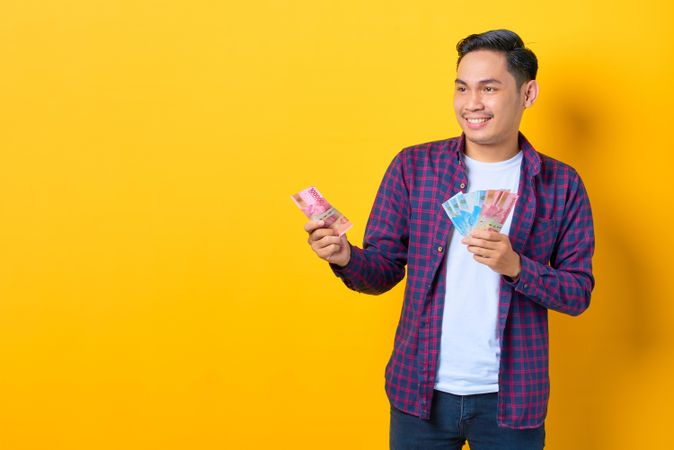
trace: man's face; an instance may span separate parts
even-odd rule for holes
[[[517,135],[525,103],[525,90],[528,83],[524,83],[521,89],[517,89],[515,77],[508,71],[506,58],[503,53],[489,50],[478,50],[466,54],[462,59],[457,69],[457,77],[454,94],[454,106],[457,119],[467,139],[478,145],[491,146],[506,143]]]

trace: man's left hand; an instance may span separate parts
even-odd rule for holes
[[[490,230],[475,230],[461,240],[462,243],[467,245],[468,250],[474,254],[474,259],[478,262],[486,265],[496,272],[513,278],[517,278],[521,270],[520,255],[513,250],[509,239],[507,235]]]

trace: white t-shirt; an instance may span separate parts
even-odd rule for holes
[[[498,376],[500,360],[500,343],[497,334],[498,300],[501,275],[485,265],[474,260],[466,245],[461,243],[462,236],[455,228],[451,236],[447,254],[446,288],[438,371],[434,389],[459,395],[498,392]],[[522,155],[521,151],[509,160],[490,163],[478,161],[463,155],[468,179],[468,192],[492,189],[507,189],[514,193],[518,192]],[[507,235],[511,226],[513,211],[511,211],[501,231]]]

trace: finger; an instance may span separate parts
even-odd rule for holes
[[[339,244],[331,244],[327,246],[320,249],[316,251],[317,255],[324,259],[328,259],[335,254],[339,252],[340,248]]]
[[[467,246],[468,250],[475,255],[481,257],[490,259],[494,256],[494,252],[491,250],[476,246]]]
[[[308,238],[308,242],[311,244],[312,243],[320,240],[327,236],[335,236],[335,232],[333,229],[329,228],[319,228],[310,233],[310,234]]]
[[[314,248],[318,249],[322,249],[332,245],[337,245],[339,248],[341,241],[341,239],[337,236],[325,236],[320,239],[314,242],[313,244]]]
[[[499,241],[503,235],[495,231],[489,229],[487,230],[475,230],[470,233],[470,236],[480,239],[491,241]]]
[[[480,238],[475,238],[467,237],[463,238],[461,242],[469,246],[473,246],[493,250],[498,247],[499,243],[496,241],[485,240]]]
[[[475,261],[489,266],[492,261],[492,259],[491,258],[487,258],[479,255],[474,255],[473,257]]]
[[[315,230],[320,228],[324,226],[324,221],[320,220],[319,221],[309,220],[309,221],[305,223],[304,228],[306,232],[311,233]]]

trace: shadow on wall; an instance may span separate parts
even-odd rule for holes
[[[645,367],[648,358],[656,357],[658,305],[655,301],[656,281],[650,279],[648,258],[625,217],[626,204],[621,193],[635,190],[626,183],[631,174],[621,172],[619,165],[610,163],[614,159],[633,155],[624,137],[630,128],[620,125],[629,119],[627,111],[621,111],[621,105],[612,105],[614,98],[601,83],[600,77],[572,79],[573,74],[558,91],[557,98],[545,99],[549,107],[545,121],[556,125],[550,131],[549,142],[561,161],[569,162],[578,170],[588,191],[593,211],[596,244],[593,268],[596,284],[589,309],[579,317],[571,317],[550,311],[551,375],[551,411],[555,411],[554,422],[548,421],[552,449],[573,448],[577,450],[603,450],[615,447],[610,443],[621,442],[615,436],[629,431],[629,422],[620,412],[625,409],[619,400],[633,388],[636,382],[631,378],[637,366]],[[580,75],[584,71],[573,69]]]

